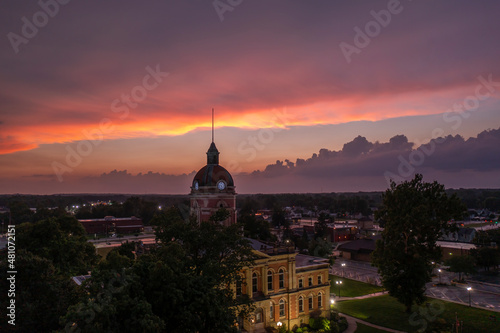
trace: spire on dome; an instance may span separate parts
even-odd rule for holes
[[[214,110],[212,107],[212,141],[210,146],[206,154],[207,154],[207,164],[213,164],[218,165],[219,163],[219,152],[216,147],[214,141]]]
[[[216,147],[214,142],[212,142],[206,154],[207,154],[207,164],[214,164],[218,165],[219,163],[219,152]]]

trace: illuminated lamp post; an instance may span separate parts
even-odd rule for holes
[[[338,286],[338,291],[339,291],[338,295],[339,299],[341,296],[340,291],[341,287],[340,289],[342,282],[343,281],[336,281],[336,283]]]

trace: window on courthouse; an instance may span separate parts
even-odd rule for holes
[[[312,310],[313,308],[313,296],[309,296],[308,301],[309,310]]]
[[[285,278],[285,273],[283,269],[280,269],[279,272],[279,288],[281,289],[285,288],[285,282],[284,284]]]
[[[279,302],[279,313],[280,317],[284,317],[285,315],[285,302],[282,298]]]
[[[303,279],[299,279],[298,284],[298,288],[303,288]]]
[[[311,286],[313,285],[313,281],[312,277],[309,277],[308,280],[308,285]]]
[[[271,300],[270,305],[270,309],[269,313],[270,315],[270,319],[274,320],[274,304]]]
[[[300,296],[298,302],[299,313],[300,312],[304,312],[304,300],[303,296]]]
[[[321,285],[322,283],[322,275],[318,275],[318,285]]]
[[[269,291],[273,290],[273,275],[272,271],[268,271],[267,276],[267,287]]]
[[[323,304],[322,306],[322,301],[323,297],[322,293],[319,293],[318,296],[318,308],[322,308]]]
[[[256,273],[253,273],[252,278],[252,292],[255,293],[258,291],[258,277]]]

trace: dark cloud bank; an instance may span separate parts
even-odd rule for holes
[[[321,149],[308,159],[284,160],[266,166],[264,170],[255,171],[251,173],[234,175],[238,193],[318,192],[383,190],[387,188],[389,179],[400,181],[412,178],[414,173],[422,173],[426,181],[436,180],[450,188],[500,188],[500,128],[481,132],[477,136],[466,140],[459,135],[436,138],[418,148],[404,135],[395,135],[387,143],[369,142],[364,136],[357,136],[350,142],[344,144],[342,150],[336,151]],[[12,188],[11,193],[132,193],[143,194],[148,193],[187,194],[196,170],[188,174],[170,175],[155,172],[141,173],[134,175],[124,170],[120,171],[114,170],[95,177],[88,177],[57,182],[54,175],[35,175],[14,181],[1,181],[4,189]]]
[[[438,137],[419,147],[415,147],[404,135],[395,135],[387,143],[369,142],[365,137],[359,136],[344,145],[341,151],[322,149],[307,159],[298,159],[294,162],[287,160],[268,165],[263,171],[256,171],[249,175],[243,176],[242,184],[251,188],[251,193],[258,190],[251,185],[266,182],[266,179],[280,179],[286,190],[319,192],[317,191],[384,190],[391,179],[397,182],[411,179],[415,173],[422,173],[427,181],[437,180],[449,187],[500,187],[500,127],[499,129],[483,131],[477,136],[466,140],[459,135],[454,136]]]

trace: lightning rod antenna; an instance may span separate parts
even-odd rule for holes
[[[212,108],[212,144],[214,141],[214,108]]]

